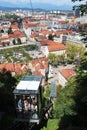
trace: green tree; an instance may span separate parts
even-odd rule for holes
[[[72,2],[77,2],[78,1],[80,2],[79,3],[79,4],[74,6],[73,8],[74,10],[79,9],[82,17],[84,15],[87,13],[87,1],[84,0],[72,0]],[[84,25],[80,25],[79,28],[79,30],[82,37],[83,35],[82,41],[87,42],[87,34],[85,30],[87,29],[87,24],[82,24]],[[84,1],[84,5],[83,3],[80,3],[81,1]]]
[[[0,109],[5,110],[9,108],[9,106],[12,106],[13,104],[13,93],[12,95],[13,90],[15,87],[17,80],[13,77],[12,76],[10,72],[5,69],[4,69],[0,71]]]
[[[53,35],[51,34],[49,34],[48,37],[49,40],[53,40]]]
[[[56,91],[58,95],[59,93],[62,89],[62,84],[61,86],[60,84],[56,86]]]
[[[62,55],[58,55],[58,62],[64,62],[65,59],[66,61],[65,56],[65,54],[60,54]]]
[[[66,60],[65,58],[65,54],[57,55],[53,53],[49,53],[48,57],[49,61],[49,64],[50,62],[53,66],[57,66],[59,62],[63,62],[62,63]]]
[[[87,78],[87,59],[85,59],[83,63],[83,59],[81,62],[81,66],[76,69],[77,71],[77,76],[68,81],[68,82],[65,88],[60,91],[57,96],[57,99],[55,105],[56,114],[57,118],[61,119],[60,120],[60,124],[59,122],[60,129],[66,129],[66,128],[70,130],[75,129],[81,130],[81,128],[85,130],[87,129],[87,111],[86,113],[87,107],[87,82],[86,84]]]
[[[57,55],[53,53],[49,53],[48,57],[49,61],[52,65],[54,65],[58,63],[57,56]]]
[[[18,16],[14,14],[12,14],[6,13],[4,17],[8,18],[9,19],[14,18],[12,19],[16,19]]]
[[[8,30],[8,34],[13,34],[13,33],[11,26]]]
[[[14,38],[13,41],[14,46],[16,43]]]
[[[3,41],[2,43],[3,47],[5,47],[5,43]]]
[[[68,41],[66,45],[66,49],[67,59],[69,62],[73,62],[73,61],[77,60],[77,59],[78,54],[80,58],[83,58],[84,57],[85,49],[82,45],[78,45],[72,42],[70,42]]]
[[[0,30],[1,33],[5,33],[4,32],[3,28],[2,30]]]
[[[75,96],[74,90],[75,92],[75,87],[65,87],[65,88],[59,91],[59,94],[57,91],[57,98],[55,102],[55,110],[56,118],[60,119],[64,116],[67,115],[68,116],[72,115],[71,116],[76,114],[77,113],[73,110],[75,109],[71,109],[75,107],[75,102],[73,97]],[[72,81],[71,79],[70,84],[73,83],[73,79]]]
[[[22,43],[20,38],[17,38],[17,42],[18,44],[22,44]]]
[[[45,98],[49,99],[50,95],[51,86],[49,85],[48,85],[45,90],[44,94]]]
[[[87,79],[87,60],[84,61],[86,62],[82,62],[80,68],[77,69],[78,74],[76,79],[78,80],[76,80],[77,86],[76,96],[75,99],[76,103],[77,117],[76,119],[77,125],[83,127],[84,128],[85,126],[87,130],[87,124],[86,126],[87,122],[87,111],[86,113],[87,107],[87,81],[86,83]]]
[[[18,18],[17,22],[18,20],[18,27],[21,28],[22,28],[22,18]]]
[[[75,9],[79,9],[81,11],[81,15],[84,15],[86,13],[87,9],[87,1],[83,0],[72,0],[72,2],[78,2],[76,1],[82,2],[80,1],[85,1],[84,5],[83,3],[81,4],[80,2],[79,5],[76,5],[72,8]]]

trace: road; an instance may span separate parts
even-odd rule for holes
[[[0,47],[0,50],[12,48],[24,46],[31,45],[37,45],[40,49],[40,43],[39,42],[31,41],[33,40],[28,40],[26,44],[16,45],[8,46],[4,47]]]

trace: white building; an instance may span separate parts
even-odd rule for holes
[[[71,68],[72,69],[69,68],[65,68],[67,69],[61,69],[58,73],[58,81],[61,86],[62,84],[63,89],[64,88],[69,79],[73,77],[74,76],[76,76],[76,72]]]

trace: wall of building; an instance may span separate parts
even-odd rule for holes
[[[63,75],[59,72],[58,73],[58,81],[61,86],[62,84],[63,89],[64,88],[66,83],[67,83],[67,81]]]

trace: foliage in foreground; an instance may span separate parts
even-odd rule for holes
[[[57,130],[58,128],[58,120],[56,119],[49,119],[46,127],[44,127],[40,130]]]
[[[62,129],[73,130],[73,128],[78,128],[78,130],[80,130],[80,128],[85,129],[87,126],[87,110],[86,112],[87,108],[87,59],[85,59],[84,63],[82,60],[81,65],[81,66],[77,68],[77,75],[76,77],[71,79],[68,83],[65,88],[58,93],[57,98],[55,105],[55,111],[54,111],[57,118],[60,119],[59,128],[60,130]]]
[[[87,1],[85,0],[72,0],[70,1],[75,2],[80,1],[78,2],[85,1],[83,2],[78,4],[73,7],[74,10],[78,9],[80,12],[81,17],[82,16],[86,14],[87,14]],[[83,41],[87,43],[87,32],[86,31],[87,27],[87,23],[84,21],[85,24],[81,24],[79,27],[79,31],[82,37],[83,37],[82,40]]]

